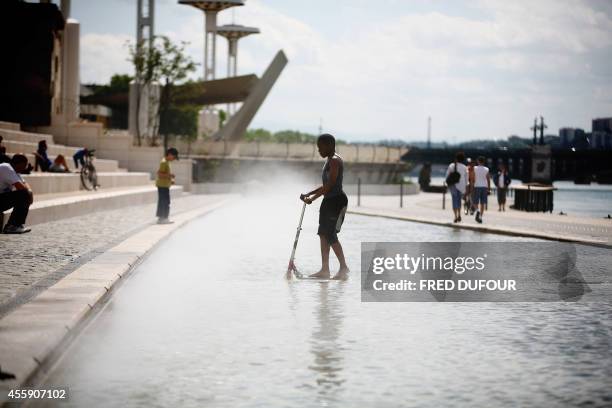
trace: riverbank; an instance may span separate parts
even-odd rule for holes
[[[477,223],[472,216],[462,215],[463,220],[459,223],[453,223],[450,195],[446,194],[446,209],[442,209],[443,195],[435,193],[420,193],[415,195],[405,196],[403,200],[403,208],[399,207],[400,201],[398,196],[361,196],[361,205],[357,207],[357,197],[350,197],[348,213],[383,217],[477,231],[515,236],[521,236],[586,244],[612,248],[612,220],[600,218],[583,217],[545,213],[531,213],[513,210],[509,208],[504,212],[497,211],[497,204],[494,196],[489,196],[489,211],[485,212],[482,224]]]

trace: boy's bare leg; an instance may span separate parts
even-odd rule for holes
[[[330,246],[328,242],[326,237],[320,234],[320,245],[321,251],[322,265],[321,270],[314,274],[311,274],[310,277],[315,278],[329,279],[330,277],[329,262],[329,258]]]
[[[340,269],[332,279],[337,280],[344,280],[348,279],[348,273],[350,272],[345,260],[343,249],[340,242],[338,241],[331,246],[340,264]]]

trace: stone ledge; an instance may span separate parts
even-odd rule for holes
[[[502,226],[498,227],[486,225],[477,225],[454,223],[449,221],[419,216],[411,216],[388,213],[383,210],[351,209],[346,213],[368,216],[372,216],[400,220],[441,226],[455,228],[466,229],[486,233],[514,236],[528,237],[549,240],[564,242],[578,243],[607,248],[612,248],[612,246],[607,241],[601,240],[591,239],[579,236],[546,232],[539,232],[520,228],[508,227]]]
[[[88,192],[82,191],[75,194],[55,194],[43,195],[39,198],[35,196],[35,202],[30,208],[27,220],[27,225],[33,225],[86,214],[98,211],[115,209],[130,206],[155,202],[157,198],[157,190],[154,185],[129,188],[121,188]],[[171,195],[175,197],[183,193],[182,186],[172,186]],[[10,216],[11,210],[4,212],[4,224]]]
[[[133,269],[159,242],[190,221],[211,211],[225,204],[237,196],[229,196],[202,208],[179,214],[174,217],[174,224],[160,225],[153,225],[135,234],[118,245],[79,268],[28,303],[9,314],[0,320],[0,360],[3,370],[14,374],[17,379],[0,383],[0,391],[4,396],[9,389],[32,386],[60,355],[62,351],[102,306],[116,288]]]

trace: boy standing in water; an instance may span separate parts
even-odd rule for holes
[[[161,161],[157,175],[156,184],[158,191],[158,202],[156,215],[158,218],[158,224],[168,224],[172,222],[168,219],[170,207],[170,188],[173,183],[174,185],[174,175],[171,171],[170,162],[174,160],[178,160],[178,153],[177,149],[172,147],[167,150],[165,156]]]
[[[322,157],[327,158],[322,171],[322,185],[314,190],[299,197],[309,205],[322,195],[324,197],[320,207],[318,234],[320,238],[322,265],[321,270],[309,276],[315,278],[330,279],[329,259],[330,247],[332,248],[340,264],[340,269],[332,279],[339,280],[347,280],[349,271],[345,260],[342,247],[337,236],[343,222],[348,203],[348,199],[342,188],[343,170],[343,162],[340,156],[335,153],[335,138],[329,134],[323,134],[318,137],[317,144],[319,153]]]

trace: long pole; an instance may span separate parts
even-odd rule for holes
[[[300,234],[302,228],[301,228],[305,211],[306,206],[306,202],[304,202],[302,208],[300,218],[298,225],[290,258],[286,275],[286,279],[292,279],[292,273],[296,273],[296,275],[301,275],[297,270],[294,263],[296,251]]]

